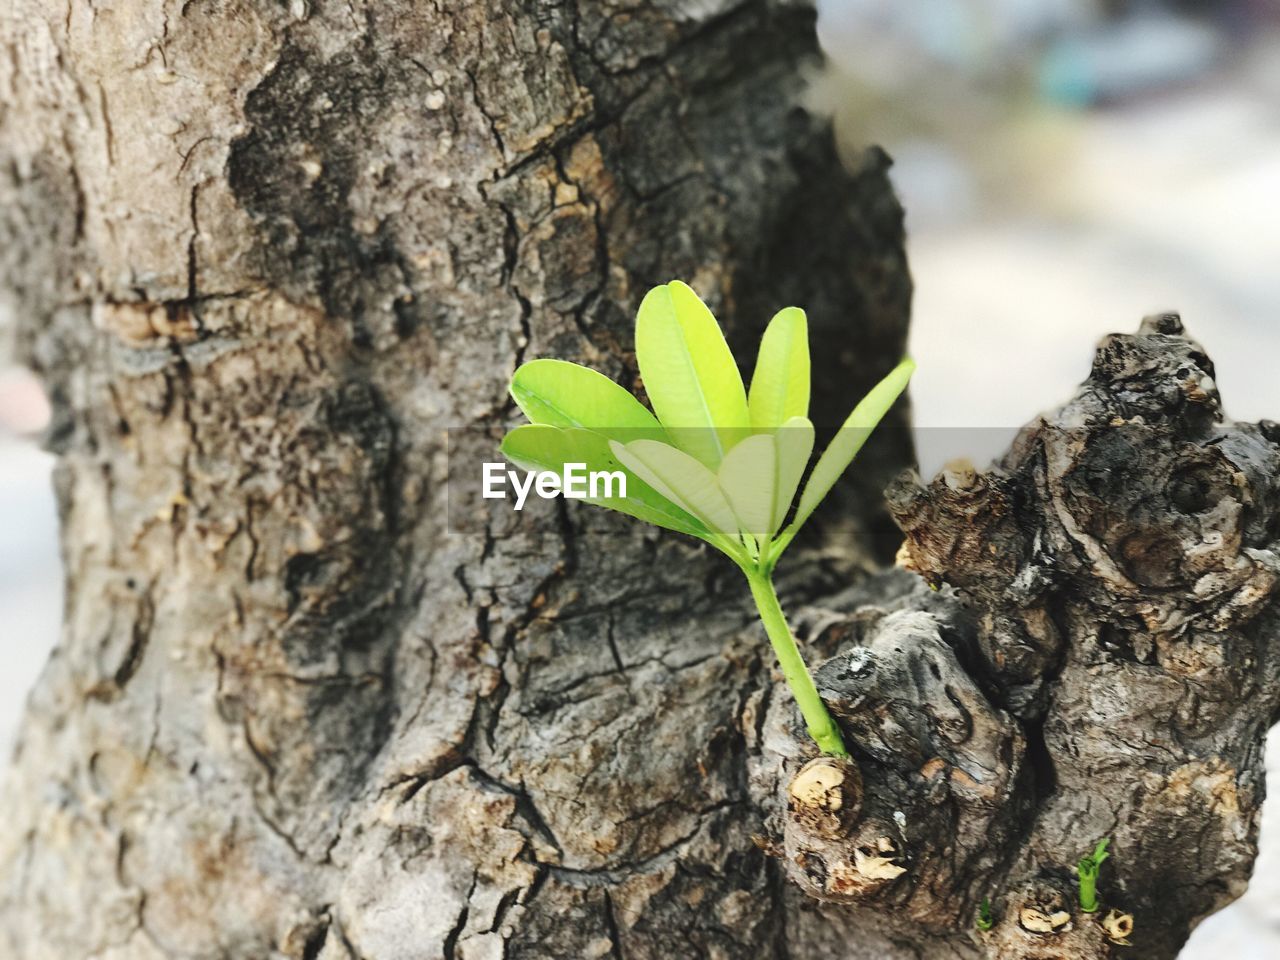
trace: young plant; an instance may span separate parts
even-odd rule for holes
[[[523,363],[512,378],[511,396],[532,423],[513,429],[502,441],[502,451],[514,464],[532,471],[562,471],[566,463],[585,464],[587,470],[623,471],[626,491],[585,500],[703,540],[730,558],[744,572],[767,634],[813,739],[827,755],[849,756],[836,725],[819,696],[783,614],[771,578],[780,557],[906,386],[915,364],[905,359],[857,405],[812,470],[793,510],[793,500],[812,453],[815,431],[809,419],[810,366],[805,313],[794,306],[778,312],[765,331],[748,393],[715,317],[687,285],[676,281],[651,289],[639,307],[635,335],[637,360],[653,413],[621,386],[586,367],[550,358]]]
[[[982,932],[990,931],[995,926],[995,920],[992,911],[989,897],[984,897],[979,906],[978,912],[975,921],[975,925],[978,930]]]
[[[1076,866],[1079,886],[1079,903],[1082,911],[1086,913],[1096,913],[1100,905],[1097,896],[1097,882],[1102,864],[1109,856],[1107,849],[1110,839],[1104,838],[1098,842],[1092,854],[1083,857]]]

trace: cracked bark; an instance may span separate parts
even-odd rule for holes
[[[714,302],[742,356],[774,308],[794,301],[810,309],[816,409],[838,416],[901,355],[910,293],[899,212],[877,151],[846,175],[825,129],[795,107],[803,61],[815,53],[812,10],[785,2],[479,4],[151,2],[125,15],[82,0],[55,12],[21,0],[0,18],[0,277],[17,307],[19,351],[44,377],[52,397],[68,596],[64,636],[31,698],[4,794],[10,827],[0,838],[0,943],[17,958],[291,957],[318,960],[442,957],[919,957],[979,955],[966,929],[975,899],[989,891],[1006,917],[1017,885],[1060,882],[1083,834],[1112,832],[1131,856],[1103,878],[1124,894],[1150,956],[1169,956],[1191,921],[1239,889],[1252,856],[1262,738],[1275,690],[1267,648],[1268,453],[1257,432],[1184,416],[1178,379],[1134,369],[1122,390],[1103,377],[1072,411],[1120,397],[1119,417],[1146,410],[1136,383],[1157,386],[1149,436],[1132,449],[1154,477],[1175,437],[1202,467],[1175,495],[1245,496],[1218,475],[1237,462],[1254,502],[1206,519],[1217,547],[1166,538],[1121,554],[1147,570],[1130,584],[1089,573],[1089,543],[1165,514],[1099,513],[1033,433],[975,493],[897,491],[892,502],[921,572],[964,593],[926,591],[901,572],[847,590],[902,540],[885,534],[879,492],[910,456],[901,431],[881,435],[784,572],[784,601],[809,604],[807,642],[830,656],[822,683],[854,741],[867,797],[835,836],[805,839],[779,799],[806,749],[735,570],[693,545],[584,508],[476,512],[477,461],[491,458],[501,425],[514,421],[505,382],[522,357],[560,355],[635,384],[631,313],[649,284],[686,277]],[[904,874],[860,894],[874,909],[836,902],[816,878],[885,828]],[[1127,714],[1096,735],[1093,693],[1108,684],[1169,708],[1186,731]],[[1182,556],[1210,585],[1205,597],[1159,571]],[[980,520],[1004,553],[979,557],[959,519]],[[852,639],[882,668],[868,681],[838,648]],[[1182,349],[1171,335],[1153,349],[1152,371]],[[897,726],[885,731],[865,711],[879,696]],[[1186,844],[1206,854],[1203,868],[1187,872]],[[1256,691],[1246,718],[1231,684]],[[1151,917],[1155,903],[1177,904],[1180,916]],[[1254,439],[1210,444],[1218,429]]]

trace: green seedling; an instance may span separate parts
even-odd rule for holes
[[[984,897],[980,904],[975,923],[978,930],[984,932],[991,930],[995,924],[995,920],[992,913],[990,900],[988,897]]]
[[[635,332],[637,362],[653,412],[621,386],[587,367],[554,359],[538,359],[522,364],[513,377],[510,394],[532,423],[512,429],[502,441],[502,451],[513,463],[528,470],[562,472],[566,463],[585,464],[587,471],[624,472],[625,490],[584,500],[702,540],[728,556],[744,572],[767,634],[813,739],[827,755],[849,756],[838,729],[816,689],[780,607],[771,576],[780,557],[907,385],[915,364],[905,359],[860,401],[814,467],[793,506],[814,446],[814,428],[809,419],[810,367],[806,316],[800,308],[785,308],[772,319],[762,339],[749,393],[715,317],[688,285],[675,281],[650,290],[639,308]]]
[[[1107,849],[1110,839],[1104,838],[1097,843],[1093,852],[1079,861],[1076,868],[1079,886],[1079,902],[1082,912],[1093,913],[1097,912],[1100,906],[1097,896],[1097,883],[1102,864],[1109,856]]]

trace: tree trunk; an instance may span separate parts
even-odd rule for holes
[[[7,786],[0,933],[7,957],[394,958],[780,956],[788,952],[782,879],[750,837],[763,828],[747,791],[744,709],[769,678],[769,653],[735,573],[694,545],[571,505],[546,516],[502,510],[477,527],[460,515],[481,483],[476,461],[498,459],[492,426],[516,420],[505,386],[522,357],[574,358],[630,382],[633,311],[648,286],[677,276],[692,281],[730,323],[735,345],[751,343],[774,308],[800,302],[814,318],[816,408],[842,414],[903,352],[909,295],[900,217],[877,152],[851,177],[840,170],[827,131],[796,108],[803,65],[816,55],[812,9],[780,2],[661,3],[184,2],[18,4],[3,20],[0,263],[20,318],[20,348],[50,389],[67,581],[66,629],[30,703]],[[871,491],[908,460],[902,435],[883,444],[841,512],[846,528],[874,526]],[[821,594],[862,558],[811,539],[815,558],[791,594]]]
[[[1277,431],[1223,419],[1209,362],[1170,317],[1105,343],[1090,380],[1071,404],[1027,429],[998,469],[893,486],[889,506],[908,537],[899,572],[861,577],[886,551],[877,492],[910,457],[902,431],[886,430],[784,572],[787,603],[855,757],[815,792],[812,753],[735,571],[696,545],[576,504],[539,511],[479,500],[479,466],[515,415],[504,388],[522,358],[575,358],[633,385],[632,312],[649,285],[682,276],[712,300],[742,356],[774,308],[798,302],[811,314],[816,409],[838,418],[902,353],[909,293],[899,212],[876,151],[850,176],[839,170],[827,131],[795,107],[803,63],[815,52],[812,10],[786,2],[441,4],[167,3],[112,9],[78,0],[55,12],[21,0],[4,23],[0,272],[19,309],[21,349],[51,390],[67,581],[65,634],[31,699],[4,797],[10,825],[0,838],[0,942],[13,958],[457,958],[1078,958],[1110,955],[1110,939],[1076,904],[1071,865],[1105,835],[1114,839],[1101,898],[1138,918],[1131,957],[1172,958],[1195,922],[1240,892],[1251,864],[1262,788],[1260,739],[1276,709]],[[994,906],[990,932],[973,927],[983,898]]]

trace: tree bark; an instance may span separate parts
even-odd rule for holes
[[[812,9],[783,2],[650,3],[186,2],[42,4],[21,0],[1,16],[0,271],[17,309],[20,353],[43,375],[56,409],[52,432],[67,578],[66,630],[30,701],[5,791],[8,826],[0,840],[0,944],[17,958],[393,958],[785,956],[798,949],[781,874],[750,837],[762,829],[747,783],[748,706],[770,680],[768,651],[734,571],[693,545],[584,508],[465,519],[482,459],[496,459],[495,426],[516,421],[506,382],[520,360],[546,354],[576,360],[633,383],[632,314],[646,288],[676,276],[692,281],[726,320],[741,352],[776,307],[800,302],[813,318],[816,408],[837,417],[902,354],[910,292],[899,212],[877,151],[851,176],[840,170],[828,131],[796,108],[803,66],[816,55]],[[906,441],[888,432],[837,506],[843,538],[813,534],[788,596],[821,595],[869,560],[878,491],[910,455]]]
[[[516,415],[504,388],[522,358],[577,359],[636,387],[631,313],[650,284],[685,277],[713,301],[742,357],[774,308],[794,301],[810,309],[817,409],[837,418],[902,354],[909,294],[900,215],[876,150],[849,176],[839,169],[827,130],[796,108],[803,63],[815,53],[812,10],[783,2],[675,4],[157,3],[124,10],[75,0],[54,13],[22,0],[4,23],[0,271],[18,309],[20,347],[53,396],[67,592],[65,633],[32,697],[3,795],[10,825],[0,838],[0,942],[14,958],[623,958],[1080,958],[1112,955],[1111,940],[1076,904],[1071,865],[1105,835],[1114,845],[1099,888],[1104,903],[1137,917],[1130,957],[1172,958],[1195,923],[1242,891],[1254,856],[1264,731],[1276,713],[1277,428],[1225,420],[1208,360],[1170,316],[1103,343],[1091,377],[1071,403],[1031,425],[991,472],[952,470],[926,488],[903,478],[889,492],[905,570],[864,576],[886,554],[879,491],[910,458],[903,431],[890,428],[860,456],[857,475],[784,567],[783,596],[854,758],[820,771],[735,570],[697,545],[576,504],[520,513],[479,498],[479,466]],[[992,902],[992,930],[974,928],[982,899]]]
[[[1263,743],[1280,699],[1276,601],[1280,556],[1275,552],[1280,469],[1280,432],[1274,423],[1237,424],[1224,416],[1211,362],[1174,314],[1146,318],[1138,334],[1108,337],[1100,344],[1090,377],[1072,401],[1027,426],[991,471],[951,468],[925,487],[908,474],[891,486],[888,502],[907,538],[898,559],[939,592],[901,571],[875,578],[844,599],[824,599],[824,626],[813,645],[836,654],[818,669],[817,685],[854,746],[857,769],[832,797],[798,798],[793,774],[812,754],[785,705],[773,716],[753,783],[773,822],[789,876],[813,897],[843,905],[826,919],[834,926],[911,931],[915,955],[1072,960],[1112,955],[1172,959],[1197,923],[1244,892],[1255,857],[1258,820],[1264,791]],[[1103,910],[1091,916],[1079,906],[1075,864],[1105,837],[1112,847],[1099,887]],[[1137,922],[1130,946],[1116,947],[1104,926],[1112,910]],[[974,924],[982,899],[991,901],[993,927],[981,932]]]

